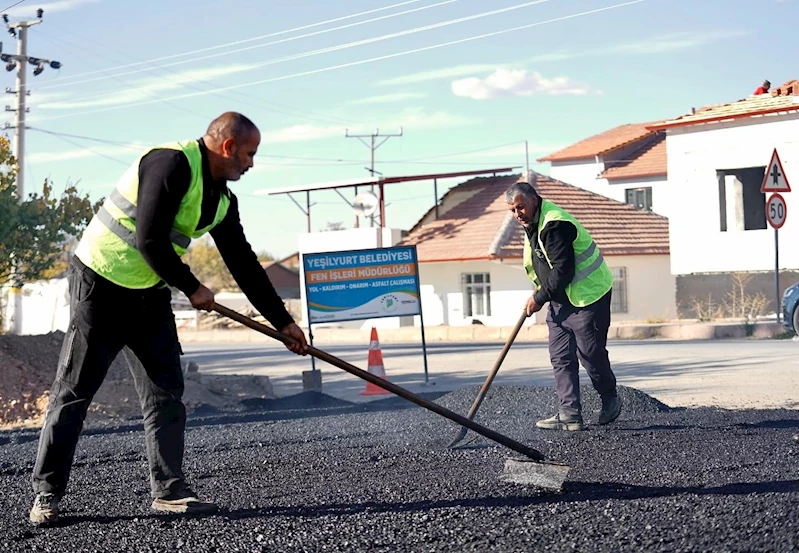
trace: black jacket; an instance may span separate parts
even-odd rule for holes
[[[533,295],[537,304],[542,307],[547,301],[559,304],[572,305],[564,291],[575,275],[575,259],[573,243],[577,236],[577,229],[570,221],[555,221],[548,223],[541,234],[541,240],[552,265],[551,269],[539,247],[538,240],[538,224],[540,217],[540,204],[535,215],[533,224],[525,229],[533,251],[533,268],[541,284],[541,288]]]
[[[199,288],[200,283],[174,251],[169,235],[182,199],[188,190],[191,180],[191,170],[188,160],[183,152],[171,149],[156,149],[145,155],[140,162],[136,219],[137,247],[150,267],[169,285],[176,287],[189,297]],[[237,198],[228,188],[226,180],[212,181],[205,143],[199,140],[202,155],[204,184],[201,215],[198,228],[204,228],[213,222],[222,194],[230,197],[230,205],[226,216],[210,233],[230,273],[253,306],[278,329],[294,322],[274,288],[246,238],[240,221]]]

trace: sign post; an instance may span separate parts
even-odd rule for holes
[[[781,309],[779,275],[780,270],[779,259],[779,246],[778,231],[785,223],[787,216],[787,205],[781,193],[791,192],[791,189],[777,151],[775,147],[760,189],[762,193],[771,193],[767,200],[766,209],[766,216],[769,223],[774,229],[775,259],[775,311],[778,324],[781,319]]]
[[[428,371],[417,254],[415,246],[398,246],[398,247],[302,254],[309,329],[313,323],[342,322],[378,318],[419,315],[420,319],[424,364],[425,384],[428,384]]]

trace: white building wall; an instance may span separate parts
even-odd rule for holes
[[[600,191],[603,187],[601,180],[607,187],[607,181],[604,179],[598,179],[599,175],[604,171],[605,167],[600,157],[599,161],[592,159],[561,161],[551,162],[549,176],[555,179],[592,192],[603,194]]]
[[[609,181],[601,178],[601,182],[606,183],[606,191],[599,191],[600,194],[626,204],[626,191],[629,189],[651,187],[652,191],[652,212],[668,217],[670,212],[669,202],[669,198],[665,190],[667,183],[666,176],[660,177],[646,177],[631,179],[621,179]]]
[[[452,326],[470,325],[475,318],[487,326],[514,326],[532,292],[532,285],[528,279],[520,263],[479,261],[471,262],[454,262],[424,263],[420,265],[420,277],[423,289],[423,296],[422,300],[426,326],[445,324]],[[464,301],[461,283],[463,273],[489,273],[491,284],[490,300],[491,308],[491,316],[464,316]],[[526,324],[535,323],[535,317],[531,317]]]
[[[610,268],[625,268],[627,277],[627,313],[612,313],[612,322],[651,322],[663,320],[672,320],[677,318],[676,294],[676,277],[670,273],[669,255],[641,255],[639,256],[605,256],[606,262]]]
[[[779,232],[781,269],[799,269],[799,248],[793,247],[799,240],[799,198],[794,199],[799,193],[799,114],[787,114],[670,129],[667,140],[669,186],[665,188],[670,214],[671,271],[676,275],[703,272],[774,270],[774,230],[769,227],[764,230],[737,230],[731,220],[725,233],[721,231],[719,187],[716,170],[768,166],[774,147],[778,150],[785,172],[796,192],[785,194],[788,216],[785,224]]]
[[[445,324],[456,326],[472,324],[472,320],[476,319],[488,326],[513,326],[533,289],[523,270],[520,262],[485,262],[424,263],[420,265],[420,276],[422,284],[422,302],[426,326]],[[668,320],[677,318],[676,297],[676,278],[669,272],[669,255],[647,255],[643,256],[605,256],[608,266],[612,268],[625,268],[627,313],[612,313],[613,322]],[[464,317],[463,294],[460,277],[464,273],[486,273],[491,275],[491,316]],[[543,311],[530,318],[526,324],[543,323],[547,314]]]
[[[32,335],[45,334],[56,331],[66,332],[69,324],[70,315],[69,310],[69,286],[66,278],[39,281],[25,284],[22,289],[22,309],[23,313],[21,335]],[[3,288],[3,292],[0,305],[4,309],[3,320],[7,320],[8,298],[8,288]]]
[[[609,180],[597,177],[604,169],[604,164],[600,156],[600,162],[583,160],[553,162],[550,171],[550,177],[566,183],[626,204],[626,190],[641,187],[652,187],[652,211],[661,215],[669,216],[669,197],[664,193],[664,189],[667,185],[667,180],[665,176],[630,179]]]

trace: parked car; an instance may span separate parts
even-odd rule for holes
[[[786,329],[799,335],[799,282],[785,289],[782,302],[783,316],[783,324]]]

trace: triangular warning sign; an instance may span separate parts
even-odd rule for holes
[[[778,154],[775,147],[769,164],[766,168],[763,182],[761,185],[760,191],[764,193],[769,193],[790,192],[791,189],[784,171]]]

